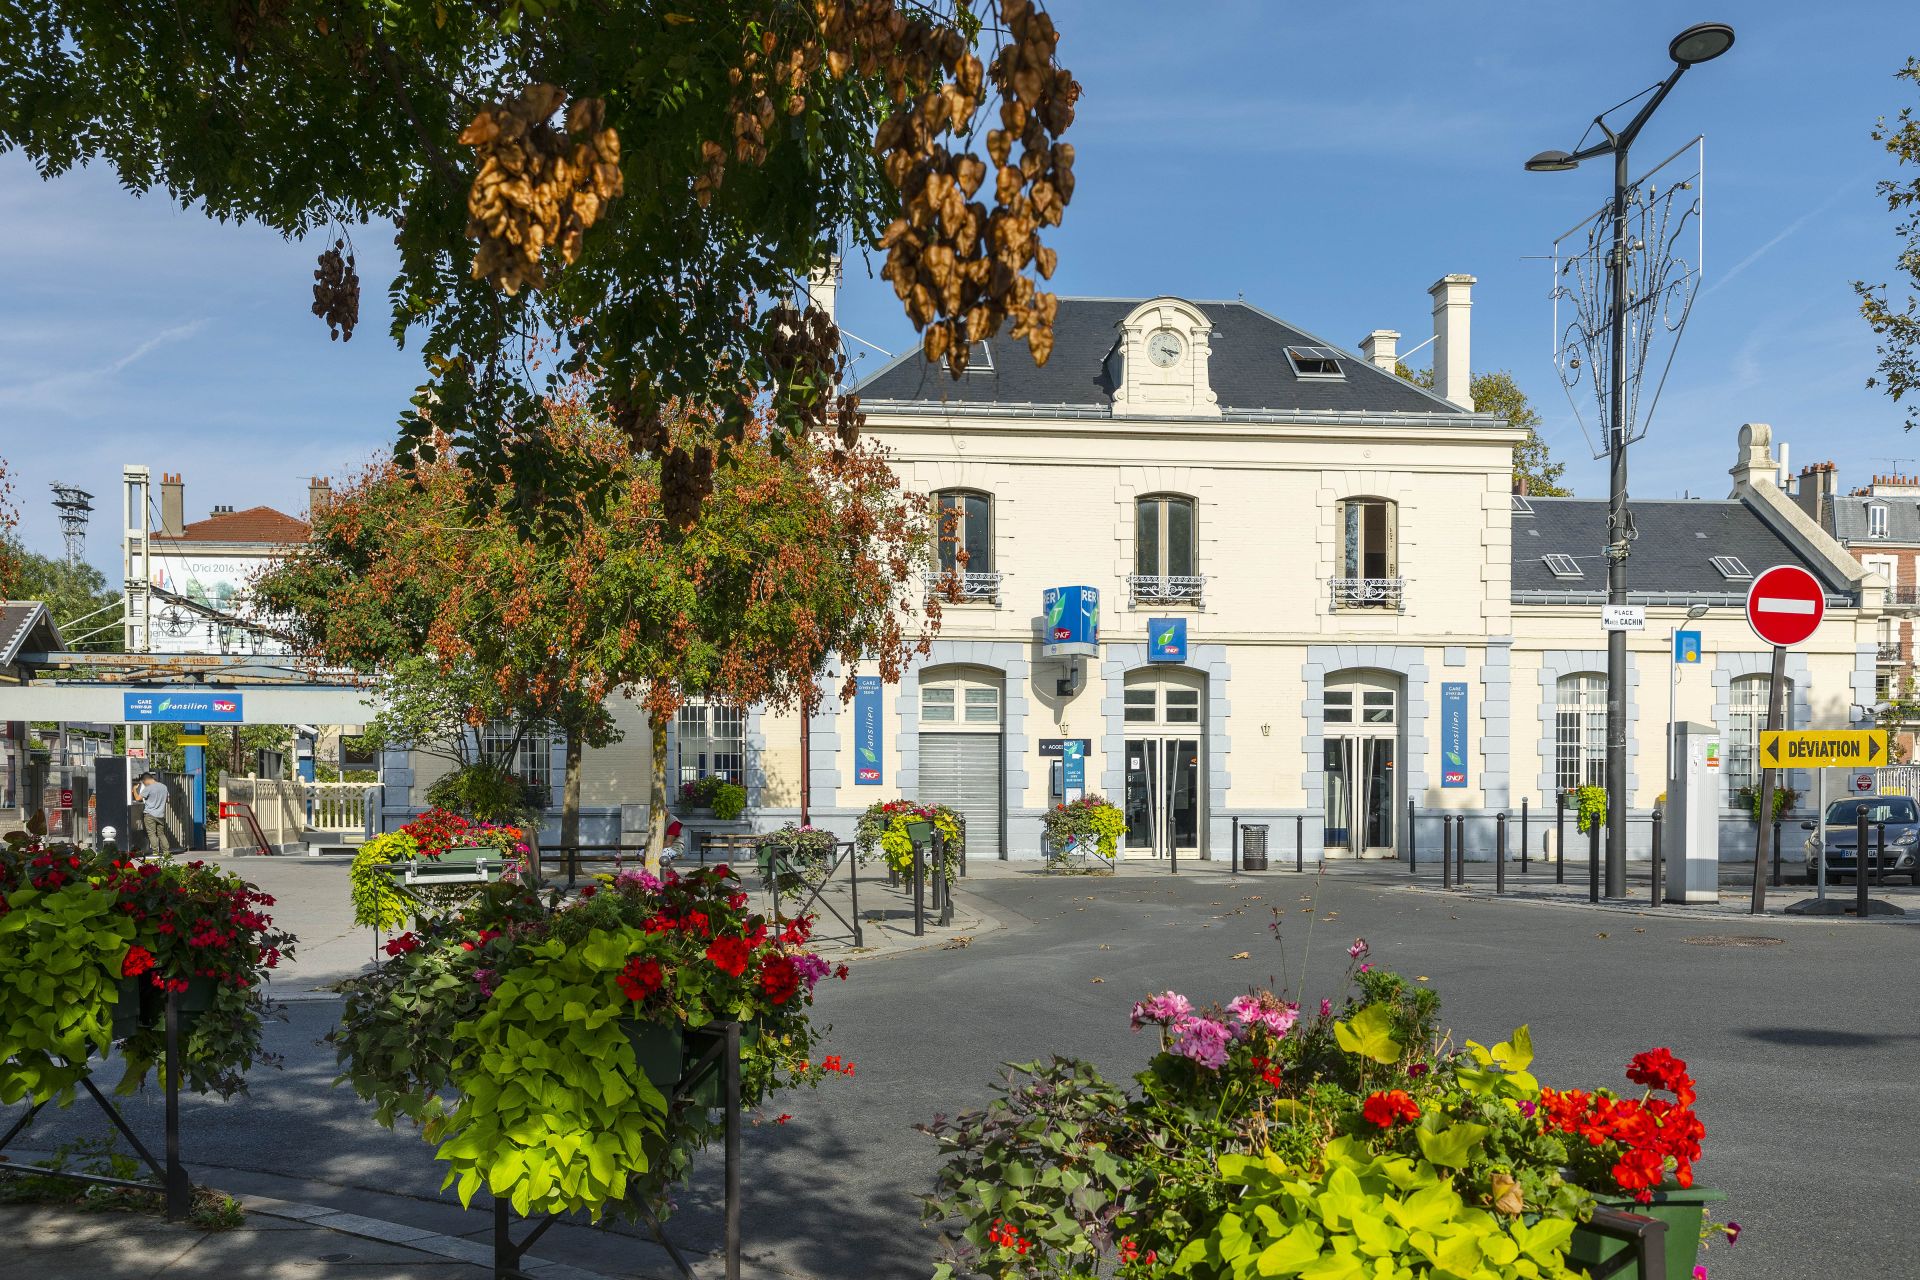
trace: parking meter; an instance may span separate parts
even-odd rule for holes
[[[1714,903],[1718,901],[1720,792],[1721,788],[1721,730],[1710,724],[1683,722],[1677,725],[1675,776],[1668,805],[1669,825],[1666,835],[1672,851],[1667,857],[1666,901],[1670,903]]]

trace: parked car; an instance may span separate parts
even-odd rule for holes
[[[1903,796],[1873,796],[1836,800],[1827,809],[1824,853],[1828,880],[1832,882],[1857,873],[1858,819],[1863,808],[1868,819],[1868,871],[1907,876],[1910,882],[1920,887],[1920,806],[1911,798]],[[1816,834],[1808,836],[1805,846],[1809,879],[1814,876],[1820,849],[1816,823],[1803,821],[1802,828]],[[1885,824],[1884,856],[1879,854],[1881,823]]]

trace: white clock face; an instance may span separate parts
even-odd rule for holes
[[[1179,335],[1170,330],[1159,330],[1149,336],[1147,347],[1148,355],[1153,364],[1162,368],[1170,367],[1178,361],[1183,351],[1183,342]]]

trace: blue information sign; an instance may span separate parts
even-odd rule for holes
[[[1096,656],[1098,652],[1099,593],[1097,588],[1086,586],[1046,588],[1043,598],[1045,632],[1042,639],[1043,656]]]
[[[1702,661],[1701,633],[1698,631],[1682,630],[1675,633],[1674,659],[1675,663],[1697,664]]]
[[[1062,785],[1066,800],[1072,801],[1081,798],[1085,792],[1085,749],[1083,740],[1069,739],[1063,743],[1062,762]]]
[[[882,781],[883,726],[882,721],[882,682],[879,676],[861,676],[857,678],[854,708],[855,718],[855,785],[880,785]]]
[[[243,723],[242,695],[237,693],[169,692],[125,693],[123,697],[123,722],[208,723]]]
[[[1150,618],[1148,622],[1149,636],[1149,661],[1184,663],[1187,659],[1187,618]]]
[[[1467,686],[1466,682],[1441,682],[1441,725],[1442,757],[1441,784],[1443,788],[1464,788],[1468,785]]]

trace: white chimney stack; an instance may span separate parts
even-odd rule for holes
[[[836,308],[837,292],[841,279],[841,261],[838,254],[828,256],[827,264],[815,268],[810,274],[808,282],[808,292],[811,303],[825,313],[828,319],[837,322]]]
[[[1471,393],[1470,336],[1471,289],[1476,277],[1464,274],[1452,274],[1441,278],[1429,290],[1434,300],[1433,315],[1435,335],[1433,363],[1435,393],[1469,411],[1475,409]]]
[[[1790,494],[1792,490],[1792,480],[1793,474],[1790,469],[1789,454],[1789,444],[1782,440],[1779,451],[1779,466],[1777,486],[1782,492]]]
[[[1390,373],[1394,372],[1398,363],[1397,344],[1402,335],[1397,331],[1386,329],[1376,329],[1361,341],[1360,348],[1364,358],[1376,367]]]

